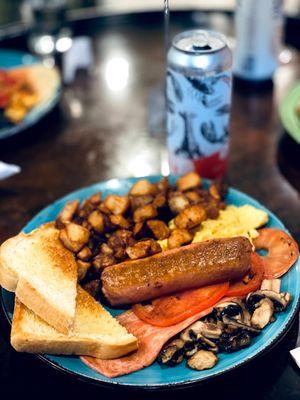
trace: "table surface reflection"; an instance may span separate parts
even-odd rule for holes
[[[0,242],[18,232],[31,217],[49,203],[73,190],[109,178],[167,173],[167,162],[162,125],[162,92],[164,77],[163,27],[160,21],[143,18],[123,24],[117,19],[114,24],[89,28],[88,32],[92,37],[95,62],[91,71],[79,71],[73,84],[65,87],[60,107],[29,131],[19,136],[0,143],[0,160],[18,164],[23,169],[21,174],[0,183]],[[256,198],[280,217],[298,240],[300,240],[300,200],[299,147],[284,135],[278,114],[278,105],[290,86],[300,77],[299,53],[293,52],[291,62],[280,67],[276,75],[274,90],[263,93],[252,93],[235,90],[233,96],[229,176],[230,184]],[[229,374],[213,383],[193,389],[192,393],[231,398],[297,399],[300,393],[299,371],[289,357],[288,350],[294,347],[298,337],[298,319],[286,337],[268,354],[234,373]],[[104,390],[73,381],[44,365],[32,356],[17,354],[10,349],[8,342],[8,327],[1,314],[0,339],[0,376],[7,390],[18,392],[24,390],[37,394],[42,388],[55,396],[58,389],[63,394],[75,395],[81,393],[93,395]],[[230,34],[232,27],[230,19],[216,15],[212,23],[221,24],[225,33]],[[174,32],[184,28],[184,21],[179,20],[173,25]],[[139,394],[134,392],[131,396],[138,398]]]

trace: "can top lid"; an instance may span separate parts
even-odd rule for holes
[[[173,46],[179,50],[188,53],[209,53],[217,51],[225,47],[226,45],[226,40],[224,36],[218,32],[206,30],[195,29],[183,32],[175,36],[173,40]]]

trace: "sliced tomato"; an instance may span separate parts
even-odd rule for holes
[[[252,252],[251,257],[251,268],[249,273],[245,277],[238,281],[230,283],[229,289],[226,296],[246,296],[247,294],[260,288],[263,277],[264,272],[263,263],[260,258],[258,254]]]
[[[151,304],[145,306],[141,304],[137,304],[133,306],[133,312],[143,321],[154,326],[165,327],[174,325],[206,309],[215,305],[220,299],[226,295],[229,287],[229,282],[213,285],[187,291],[153,300]]]
[[[258,255],[263,264],[264,272],[264,277],[268,279],[274,279],[280,277],[288,271],[298,258],[299,254],[298,246],[294,239],[283,230],[272,228],[264,228],[259,231],[259,236],[254,241],[255,250],[264,249],[269,252],[264,256]]]

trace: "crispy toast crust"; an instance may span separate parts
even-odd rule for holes
[[[54,223],[48,223],[44,225],[28,234],[21,233],[3,243],[0,248],[0,285],[9,291],[16,292],[16,294],[24,304],[52,326],[62,333],[68,333],[74,322],[76,297],[77,271],[77,265],[73,254],[68,250],[64,248],[59,239],[59,231],[55,228]],[[33,256],[37,250],[40,254],[40,265],[44,261],[50,265],[53,270],[61,276],[67,277],[68,285],[68,294],[72,292],[73,300],[73,306],[70,312],[51,301],[51,299],[45,295],[44,291],[32,283],[29,279],[22,276],[22,272],[15,270],[11,267],[11,259],[15,256],[14,252],[17,245],[24,240],[30,241],[32,238]],[[34,241],[37,237],[38,244]],[[19,253],[16,257],[20,257]],[[50,271],[49,276],[52,276]]]
[[[38,315],[45,321],[50,325],[56,328],[60,332],[67,334],[73,325],[74,320],[74,316],[72,315],[67,316],[58,309],[48,302],[46,300],[41,293],[34,288],[24,279],[20,278],[18,282],[17,288],[15,294],[24,305],[25,303],[27,307],[32,310],[38,310]]]
[[[129,334],[115,338],[108,337],[99,333],[98,337],[89,337],[83,333],[81,335],[69,333],[67,336],[59,332],[49,333],[42,330],[39,333],[36,324],[34,328],[28,329],[24,321],[31,311],[24,306],[16,296],[15,305],[11,334],[11,343],[15,350],[22,352],[74,355],[87,355],[103,359],[109,359],[118,358],[137,349],[137,340],[133,335]],[[91,312],[91,319],[95,314],[95,309],[93,305],[90,307],[87,303],[96,303],[93,298],[88,301],[88,294],[81,289],[79,296],[79,307],[86,307],[86,304]],[[97,303],[98,308],[97,312],[101,312],[101,305]]]

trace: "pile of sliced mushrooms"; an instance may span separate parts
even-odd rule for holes
[[[218,361],[217,353],[222,352],[230,353],[249,346],[253,337],[259,335],[263,328],[275,320],[274,314],[282,311],[286,309],[291,300],[291,295],[287,292],[280,292],[280,279],[274,279],[272,280],[263,280],[260,290],[249,293],[245,299],[236,299],[219,304],[213,310],[209,315],[193,324],[180,333],[180,335],[164,346],[159,355],[157,361],[161,364],[170,366],[174,366],[181,363],[185,357],[189,367],[196,370],[203,370],[213,368]]]

